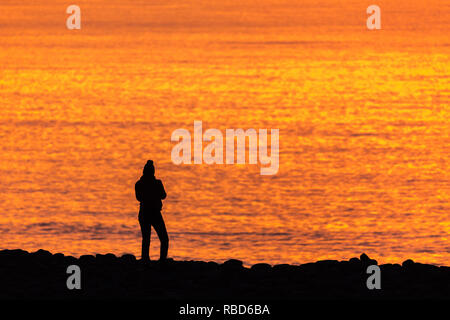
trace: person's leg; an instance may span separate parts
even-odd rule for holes
[[[139,220],[140,225],[141,229],[142,238],[141,259],[141,260],[145,261],[149,261],[150,259],[149,255],[149,251],[151,235],[151,224],[142,217],[140,217]]]
[[[167,258],[169,242],[168,234],[166,228],[164,221],[160,212],[156,213],[156,211],[152,217],[152,224],[160,240],[160,260],[163,261]]]

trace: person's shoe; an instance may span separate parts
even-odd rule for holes
[[[162,259],[158,260],[158,266],[162,269],[167,269],[167,268],[173,260],[172,258],[164,258],[166,259]]]

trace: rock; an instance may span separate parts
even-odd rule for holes
[[[268,272],[272,270],[272,266],[266,263],[260,263],[253,265],[251,268],[252,271],[261,272]]]
[[[278,265],[274,265],[272,269],[273,269],[274,272],[281,273],[289,273],[295,270],[294,267],[294,266],[287,264],[276,264]],[[304,265],[299,266],[302,267],[306,265]]]
[[[114,254],[108,253],[106,254],[96,254],[95,258],[97,262],[98,263],[111,264],[117,262],[117,258]]]
[[[46,268],[45,267],[53,262],[53,256],[50,252],[45,250],[40,249],[37,251],[29,254],[29,256],[31,259],[32,263],[38,263],[42,268]]]
[[[364,253],[360,255],[360,260],[362,263],[366,263],[371,259]]]
[[[222,266],[235,268],[239,268],[243,267],[243,262],[239,260],[233,259],[232,259],[225,261],[222,265]]]
[[[403,267],[407,268],[412,266],[414,265],[414,261],[410,259],[405,260],[402,264],[402,268]]]
[[[366,267],[372,265],[378,265],[378,262],[374,259],[369,258],[364,252],[362,255],[361,253],[360,259],[361,263]]]
[[[361,262],[358,258],[354,257],[350,259],[349,262],[351,265],[355,265],[358,264],[358,266]]]
[[[63,263],[64,261],[64,254],[60,253],[57,253],[52,256],[52,263],[56,264]]]
[[[93,255],[83,255],[78,259],[80,263],[84,264],[88,264],[95,263],[96,259]]]
[[[19,249],[15,249],[11,250],[5,249],[7,250],[1,250],[0,253],[0,257],[3,256],[13,256],[11,257],[25,256],[29,254],[27,251]]]
[[[379,299],[406,299],[450,297],[450,268],[418,263],[408,260],[403,263],[403,267],[398,264],[389,264],[381,265],[383,290],[367,290],[366,283],[367,277],[365,264],[373,264],[375,260],[362,256],[360,260],[354,257],[348,261],[325,260],[301,265],[280,264],[272,266],[265,263],[258,263],[249,268],[243,267],[242,261],[231,259],[220,265],[214,262],[168,260],[168,268],[154,262],[147,268],[136,262],[136,257],[127,253],[118,258],[111,254],[94,256],[85,254],[78,259],[60,253],[52,255],[44,250],[29,254],[21,250],[2,250],[0,254],[0,276],[3,282],[0,292],[0,299],[48,299],[52,298],[65,299],[115,299],[119,298],[134,299],[220,299],[277,299],[284,298],[296,300],[307,299]],[[83,289],[79,292],[66,289],[67,278],[66,269],[71,264],[79,265],[82,270]],[[43,257],[44,261],[35,257]],[[50,257],[49,262],[44,257]]]
[[[311,262],[309,263],[305,263],[300,265],[300,268],[303,270],[309,270],[314,269],[316,268],[316,264],[315,262]],[[285,264],[280,264],[280,266],[284,265],[290,267],[291,267],[291,265]]]
[[[387,264],[380,265],[380,269],[383,271],[392,272],[390,271],[399,270],[397,269],[402,267],[401,266],[397,264],[398,265],[396,265],[389,263],[385,263]]]
[[[340,267],[346,269],[344,268],[349,268],[347,267],[351,264],[349,263],[351,262],[347,261],[343,260],[345,261],[340,261],[339,264]]]
[[[225,261],[221,266],[220,264],[220,268],[226,271],[235,271],[242,270],[243,268],[243,262],[239,260],[233,259],[232,259]]]
[[[413,267],[415,271],[422,272],[431,272],[436,271],[440,268],[437,266],[428,264],[424,264],[415,262],[414,264],[409,267]]]
[[[351,258],[348,262],[348,271],[353,272],[359,272],[364,268],[364,264],[357,258],[353,257],[355,258]]]
[[[136,262],[136,257],[134,255],[130,254],[125,254],[120,257],[120,259],[121,261],[127,263],[132,263]]]
[[[207,263],[208,267],[212,269],[218,269],[219,265],[218,263],[211,261]]]
[[[39,259],[48,259],[52,257],[52,254],[48,251],[41,249],[40,249],[37,251],[30,254],[34,257],[37,257]]]
[[[15,250],[4,250],[0,251],[0,267],[5,266],[11,267],[16,266],[27,265],[29,262],[30,257],[29,253],[23,250],[17,249],[13,249]]]
[[[78,264],[79,260],[76,258],[72,256],[64,256],[64,260],[63,258],[64,264],[68,265],[66,266]]]
[[[317,265],[315,266],[328,267],[334,267],[338,265],[340,263],[336,260],[320,260],[315,263]]]

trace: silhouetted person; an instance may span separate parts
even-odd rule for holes
[[[142,261],[147,262],[150,260],[149,256],[149,252],[151,233],[151,226],[153,226],[160,240],[160,261],[164,261],[167,257],[169,240],[164,221],[161,213],[162,205],[162,201],[161,200],[166,198],[166,194],[161,180],[155,179],[155,169],[152,160],[148,160],[144,167],[142,177],[136,182],[135,187],[136,198],[140,203],[139,220],[142,236],[142,246],[141,257]]]

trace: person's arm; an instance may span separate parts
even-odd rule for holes
[[[143,198],[142,200],[142,195],[140,181],[138,181],[135,185],[135,191],[136,199],[140,202],[142,202]]]
[[[160,184],[160,193],[161,199],[165,199],[167,195],[166,194],[163,184],[161,180],[159,180]]]

